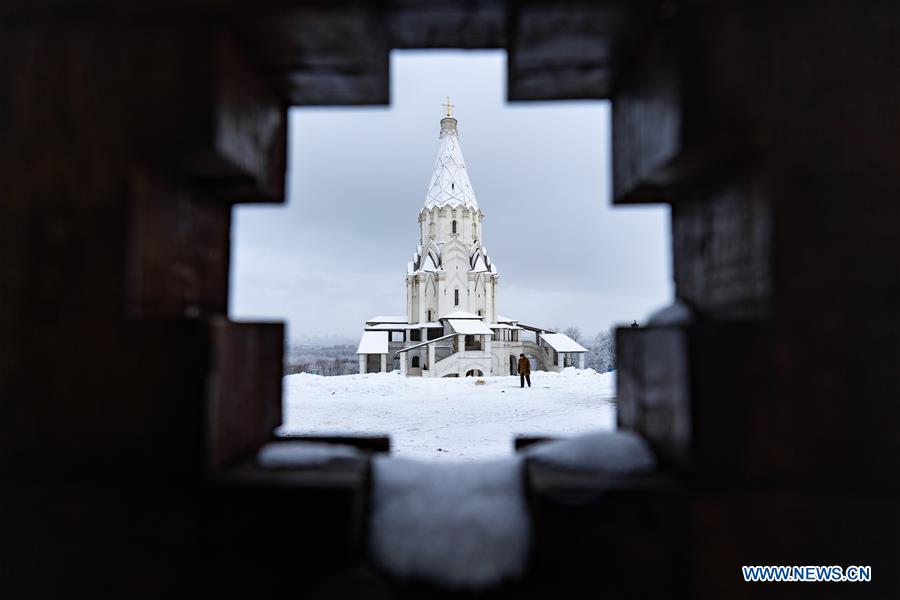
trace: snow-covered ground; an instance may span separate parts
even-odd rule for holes
[[[532,388],[520,389],[518,377],[486,377],[483,385],[476,385],[476,378],[405,378],[396,373],[337,376],[327,377],[305,374],[288,375],[283,379],[285,418],[281,433],[304,434],[391,434],[393,453],[404,457],[468,460],[509,456],[512,452],[512,440],[516,434],[572,434],[615,428],[615,374],[568,368],[561,373],[536,372],[532,374]]]

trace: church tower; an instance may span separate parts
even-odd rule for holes
[[[519,356],[524,353],[532,363],[532,369],[559,371],[578,362],[579,368],[583,368],[585,348],[564,335],[497,315],[498,268],[492,262],[483,244],[483,214],[477,202],[460,146],[458,126],[448,99],[440,125],[439,150],[423,205],[418,214],[418,243],[412,261],[408,263],[406,279],[407,309],[405,315],[377,316],[368,320],[357,351],[360,373],[384,372],[398,368],[401,375],[434,378],[516,374]],[[522,331],[533,332],[533,340],[520,337]]]
[[[460,145],[456,119],[452,115],[452,107],[447,99],[445,115],[440,122],[440,147],[423,207],[419,213],[419,243],[407,270],[407,317],[409,323],[435,322],[440,318],[459,311],[469,312],[480,316],[488,323],[496,323],[496,289],[499,276],[483,245],[482,238],[483,214],[479,207],[470,181]]]

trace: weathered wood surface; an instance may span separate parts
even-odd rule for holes
[[[517,4],[510,17],[508,72],[508,98],[515,100],[605,99],[611,96],[623,69],[654,18],[654,2],[576,2],[553,3],[525,1]]]
[[[685,579],[679,576],[679,569],[687,566],[690,557],[681,551],[681,542],[687,535],[685,516],[688,507],[685,489],[674,480],[657,473],[634,475],[593,474],[560,470],[533,460],[526,460],[525,477],[529,506],[532,513],[534,545],[531,574],[535,597],[549,594],[570,598],[592,598],[601,588],[609,598],[650,597],[675,598],[683,596],[689,588]]]
[[[897,137],[882,135],[885,130],[900,130],[900,117],[885,104],[900,100],[900,80],[885,76],[897,67],[893,47],[900,22],[886,4],[864,3],[854,7],[831,1],[815,7],[698,2],[682,4],[672,20],[657,27],[614,98],[615,193],[617,202],[660,201],[672,203],[673,259],[677,296],[694,307],[708,332],[706,349],[696,357],[734,356],[757,364],[745,367],[722,365],[727,370],[770,371],[760,397],[746,401],[715,372],[690,364],[689,396],[696,405],[707,389],[716,391],[727,405],[744,403],[753,410],[707,421],[711,429],[752,418],[769,426],[755,425],[770,477],[784,481],[839,481],[851,486],[864,479],[876,485],[900,483],[900,438],[890,433],[900,421],[900,379],[895,368],[900,355],[900,321],[892,307],[900,298],[900,251],[894,241],[900,223]],[[753,339],[771,339],[755,359],[745,355],[723,334],[741,320]],[[750,440],[721,441],[729,451]],[[695,414],[712,414],[705,408],[692,408]]]
[[[349,435],[345,436],[337,435],[319,435],[297,434],[288,434],[274,437],[272,441],[304,441],[346,445],[352,446],[364,451],[368,452],[381,454],[390,452],[391,444],[391,439],[389,435]]]
[[[726,481],[771,482],[778,456],[786,450],[774,434],[780,424],[769,421],[773,382],[771,358],[772,335],[770,330],[745,322],[709,324],[700,323],[683,327],[621,328],[617,330],[618,375],[617,414],[619,428],[637,431],[647,438],[665,465],[689,475],[721,483]]]
[[[260,473],[237,485],[205,485],[211,446],[223,465],[252,451],[270,422],[281,357],[224,325],[215,336],[210,316],[224,313],[227,208],[234,201],[282,201],[288,105],[385,103],[388,99],[387,51],[392,47],[503,46],[509,50],[509,97],[518,99],[613,98],[615,201],[672,203],[676,294],[696,307],[698,322],[681,330],[620,332],[620,422],[644,433],[691,495],[691,511],[678,513],[679,500],[645,490],[598,493],[588,483],[565,480],[566,494],[532,492],[539,514],[534,580],[496,592],[511,598],[586,591],[589,597],[675,596],[731,598],[750,593],[735,568],[736,562],[868,562],[877,568],[873,595],[898,597],[897,498],[900,467],[900,318],[900,175],[899,8],[891,2],[760,3],[747,1],[634,3],[538,2],[356,2],[114,2],[13,0],[0,5],[0,182],[0,473],[0,530],[10,596],[35,585],[67,593],[163,596],[187,575],[202,593],[245,598],[287,591],[300,595],[359,559],[361,478],[312,492]],[[233,406],[253,424],[245,430],[228,417],[216,424],[223,445],[209,446],[207,403],[216,384],[220,406]],[[597,550],[635,559],[598,579]],[[239,381],[219,367],[244,359],[257,382]],[[192,215],[188,234],[166,237],[181,210]],[[643,581],[632,569],[644,559],[666,577]],[[396,596],[447,596],[398,582]],[[278,583],[293,569],[290,590]],[[670,569],[687,562],[691,576]],[[105,566],[99,589],[96,565]]]
[[[99,23],[77,24],[63,21],[51,27],[7,28],[0,43],[7,58],[2,65],[9,103],[0,119],[0,127],[10,139],[21,139],[22,143],[3,152],[25,159],[38,160],[46,170],[53,152],[68,163],[94,160],[94,173],[104,163],[123,170],[129,160],[150,160],[163,169],[176,170],[208,186],[219,198],[246,201],[282,201],[286,146],[286,107],[254,70],[229,34],[216,26],[165,25],[156,28],[124,25],[116,28]],[[127,172],[109,172],[108,177],[127,176]],[[82,177],[92,171],[82,167]]]
[[[230,251],[231,206],[208,193],[194,188],[182,180],[165,176],[146,166],[134,172],[128,213],[126,261],[126,313],[129,318],[193,318],[227,314]]]
[[[281,386],[284,340],[284,327],[282,323],[235,323],[222,319],[215,319],[211,327],[213,352],[206,408],[206,431],[209,466],[216,469],[255,454],[256,450],[270,439],[275,428],[282,424]]]

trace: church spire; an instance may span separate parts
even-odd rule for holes
[[[446,206],[463,206],[478,210],[478,206],[467,171],[459,142],[457,127],[457,121],[452,115],[453,107],[448,97],[446,102],[443,106],[445,115],[441,120],[441,129],[439,138],[441,143],[439,153],[434,165],[433,173],[425,201],[425,209]]]

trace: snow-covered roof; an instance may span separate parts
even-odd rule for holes
[[[541,334],[541,338],[549,344],[552,348],[558,352],[585,352],[588,350],[579,344],[568,336],[561,333],[546,333]]]
[[[492,335],[493,331],[480,320],[458,319],[449,319],[449,323],[452,329],[458,334],[473,335]]]
[[[364,329],[372,331],[390,331],[409,330],[425,328],[443,328],[443,325],[439,323],[431,323],[426,322],[422,323],[382,323],[368,326]]]
[[[387,354],[389,346],[388,341],[388,332],[384,331],[364,331],[358,347],[357,354]]]
[[[483,318],[476,314],[466,311],[458,310],[438,318],[443,319],[477,319],[479,320]]]
[[[426,340],[409,346],[403,347],[394,351],[395,355],[399,354],[403,352],[407,352],[414,349],[436,343],[436,342],[455,337],[458,334],[454,333],[452,333],[430,340]]]
[[[367,324],[390,323],[406,323],[409,321],[405,315],[403,316],[377,316],[370,319],[366,321]]]
[[[488,326],[493,329],[502,329],[519,330],[523,328],[507,323],[493,323]]]
[[[448,205],[453,206],[463,206],[478,210],[476,198],[469,178],[459,142],[456,118],[446,117],[441,120],[440,147],[438,155],[434,165],[433,174],[426,196],[425,203],[426,209]]]
[[[518,321],[514,319],[511,319],[507,317],[499,315],[497,315],[497,322],[500,323],[517,323]]]
[[[526,330],[535,332],[540,333],[554,333],[553,331],[548,329],[548,328],[530,325],[516,321],[515,323],[521,328]]]
[[[443,260],[444,242],[439,242],[429,239],[425,245],[417,245],[412,261],[407,263],[407,274],[410,275],[421,272],[436,272],[444,270]],[[493,275],[497,273],[496,265],[492,261],[485,248],[476,240],[469,246],[469,267],[472,272],[489,272]]]
[[[425,247],[418,245],[413,256],[413,260],[408,267],[408,273],[410,274],[421,271],[428,271],[433,272],[442,270],[442,243],[437,243],[433,240],[428,240]]]

